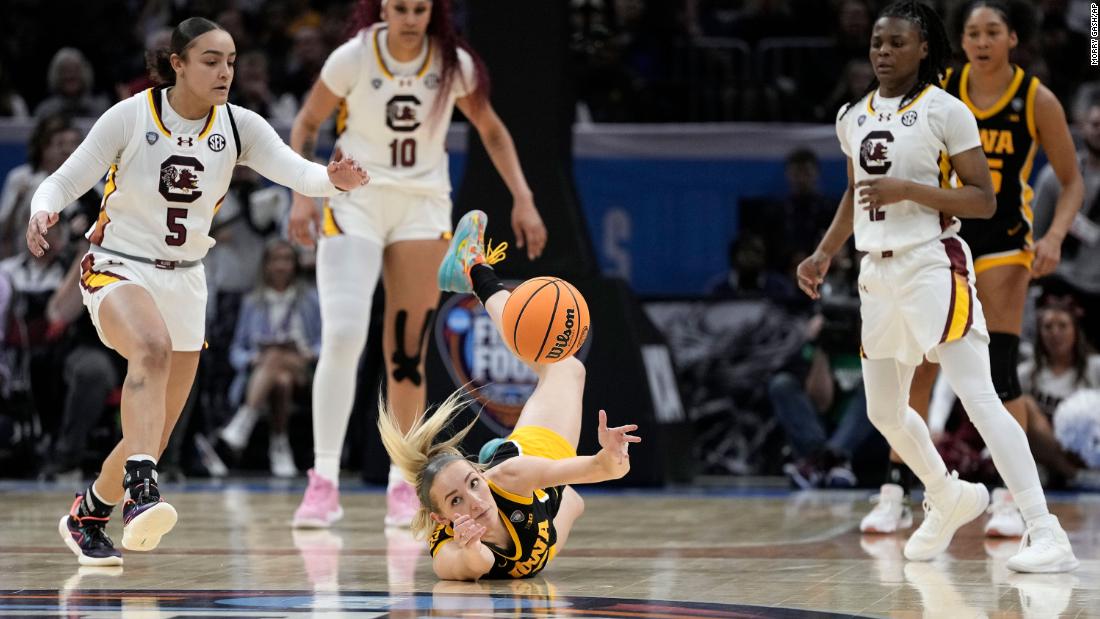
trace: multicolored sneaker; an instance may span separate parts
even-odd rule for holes
[[[174,507],[165,501],[160,496],[155,484],[148,480],[144,480],[144,487],[138,494],[136,499],[128,492],[123,509],[124,528],[123,530],[122,545],[125,549],[135,551],[151,551],[157,547],[162,537],[174,527],[178,519],[178,515]]]
[[[292,526],[296,528],[326,528],[343,517],[343,510],[339,503],[339,489],[334,483],[310,469],[308,473],[309,482],[302,500],[294,515]]]
[[[110,518],[82,517],[78,516],[78,508],[84,498],[84,493],[77,493],[69,513],[60,520],[58,530],[66,545],[78,558],[79,564],[85,566],[120,566],[123,562],[122,553],[115,548],[111,539],[106,534],[104,530]]]
[[[438,283],[441,290],[459,293],[473,293],[473,288],[470,276],[470,269],[477,264],[482,263],[493,265],[504,259],[507,242],[502,242],[495,247],[484,243],[484,233],[487,222],[487,215],[479,210],[471,210],[459,220],[447,251],[438,271]]]
[[[404,479],[390,483],[387,489],[387,513],[384,520],[386,527],[410,527],[414,517],[420,505],[415,488]]]

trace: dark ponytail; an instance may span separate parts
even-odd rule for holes
[[[200,17],[192,17],[183,21],[172,31],[170,47],[150,51],[146,53],[146,66],[152,80],[160,85],[174,85],[176,80],[175,70],[171,67],[171,59],[174,54],[184,58],[187,50],[196,38],[212,30],[223,30],[218,24],[208,19]]]
[[[939,85],[948,65],[952,48],[943,22],[933,8],[917,0],[902,0],[887,6],[879,15],[877,19],[886,18],[897,18],[904,19],[915,25],[920,32],[920,40],[928,43],[928,55],[920,62],[916,84],[902,99],[899,105],[899,109],[915,98],[929,85]],[[879,87],[879,82],[876,76],[862,94],[850,101],[844,114],[865,97]]]

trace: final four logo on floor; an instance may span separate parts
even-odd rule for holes
[[[442,304],[435,325],[436,345],[456,389],[466,384],[469,394],[484,407],[479,419],[499,435],[503,435],[513,428],[524,405],[536,386],[537,378],[532,370],[514,356],[504,343],[487,313],[474,295],[455,294]],[[576,356],[582,360],[586,357],[593,338],[591,334]],[[512,290],[522,282],[507,280],[506,286]]]

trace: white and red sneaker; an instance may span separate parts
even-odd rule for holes
[[[316,473],[314,469],[309,469],[308,474],[309,482],[301,503],[295,512],[292,527],[297,528],[326,528],[342,518],[343,512],[339,502],[339,491],[335,483]]]
[[[385,525],[389,527],[409,527],[420,505],[415,488],[405,480],[392,480],[387,489],[387,513],[385,517]]]

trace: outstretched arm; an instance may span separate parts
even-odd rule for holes
[[[531,456],[519,456],[509,459],[485,473],[497,486],[512,493],[525,496],[537,489],[563,485],[597,483],[623,477],[630,470],[628,444],[641,442],[641,438],[628,433],[638,430],[635,424],[608,428],[606,412],[600,409],[598,437],[601,450],[592,456],[579,456],[557,460]]]
[[[327,167],[305,159],[289,147],[266,121],[256,113],[235,106],[234,110],[242,143],[240,163],[254,169],[262,175],[301,194],[318,197],[329,196],[361,186],[369,180],[367,175],[353,159],[347,158],[332,161]]]
[[[480,541],[487,528],[481,525],[467,515],[461,515],[450,526],[453,536],[441,542],[431,541],[437,544],[433,557],[433,569],[439,578],[449,580],[473,581],[488,573],[494,563],[492,552]],[[437,530],[437,536],[443,532]]]

